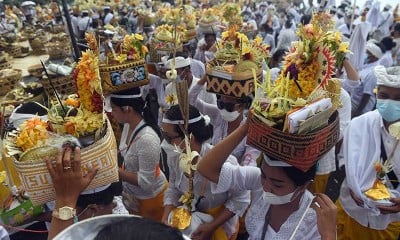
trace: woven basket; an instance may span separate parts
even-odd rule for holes
[[[252,71],[230,73],[221,71],[213,70],[207,66],[206,72],[207,76],[207,91],[218,94],[239,98],[253,94],[254,90],[254,77]],[[256,73],[257,79],[258,81],[262,82],[262,71],[260,68]]]
[[[311,133],[302,135],[290,134],[268,126],[261,121],[258,117],[253,114],[250,115],[250,124],[247,136],[247,143],[252,146],[264,152],[270,158],[286,162],[299,169],[305,171],[309,169],[336,144],[339,138],[340,130],[338,112],[334,112],[330,118],[328,126]]]
[[[41,93],[36,95],[30,98],[22,99],[18,100],[12,99],[7,99],[2,102],[4,104],[18,106],[18,105],[30,102],[36,102],[42,104],[46,103],[45,102],[45,96],[43,92]]]
[[[22,70],[18,69],[2,69],[4,70],[0,70],[0,96],[6,95],[8,92],[14,89],[14,87],[17,83],[19,81],[22,79]]]
[[[52,42],[50,43],[45,44],[45,47],[50,60],[65,58],[71,55],[71,50],[69,44],[63,44],[59,42],[53,43]]]
[[[14,57],[20,57],[22,54],[21,47],[13,45],[9,45],[11,46],[7,47],[7,50],[6,50],[8,54]]]
[[[34,76],[40,78],[42,77],[43,67],[41,64],[37,64],[29,66],[27,70],[31,76]]]
[[[9,69],[11,68],[11,64],[8,62],[2,62],[4,63],[0,63],[0,70]]]
[[[62,95],[69,95],[75,93],[75,88],[72,76],[51,76],[50,74],[52,84],[58,93]],[[53,94],[53,90],[51,86],[47,77],[48,76],[43,76],[40,82],[42,84],[45,91],[48,95],[52,95]]]
[[[148,73],[146,64],[144,60],[132,62],[122,64],[112,65],[100,65],[99,68],[102,85],[104,91],[110,93],[132,88],[148,84],[149,80],[148,79]],[[118,85],[115,85],[112,80],[112,77],[114,77],[118,74],[122,83]]]
[[[117,147],[114,135],[110,123],[107,121],[107,131],[105,136],[93,144],[88,147],[81,149],[81,166],[83,174],[85,174],[95,167],[98,167],[99,169],[95,177],[86,190],[92,189],[119,181],[118,174]],[[48,171],[44,160],[34,161],[20,161],[14,160],[13,163],[20,177],[23,186],[30,197],[30,199],[34,205],[42,204],[51,201],[55,200],[55,194],[50,175]]]

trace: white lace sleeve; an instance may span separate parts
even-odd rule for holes
[[[164,205],[171,205],[178,206],[179,204],[179,199],[181,195],[180,191],[175,187],[176,175],[176,169],[177,165],[176,163],[176,159],[172,159],[168,158],[168,161],[167,161],[169,169],[169,184],[167,189],[165,193],[164,194]]]
[[[137,153],[139,161],[139,171],[137,172],[138,178],[138,183],[139,187],[145,190],[151,189],[157,178],[156,173],[157,165],[159,164],[160,154],[161,149],[159,140],[156,140],[154,135],[148,134],[146,133],[139,137],[136,143],[137,147]]]
[[[245,166],[236,166],[229,162],[225,162],[221,169],[219,180],[217,184],[212,184],[211,189],[213,193],[220,193],[225,192],[231,189],[234,189],[239,191],[260,189],[262,187],[260,180],[261,173],[259,168],[255,167]]]
[[[114,214],[125,215],[129,214],[128,210],[125,207],[122,201],[122,197],[120,196],[114,196],[114,200],[113,201],[116,205],[114,209],[112,209],[112,213]]]
[[[216,119],[220,118],[220,114],[216,104],[212,104],[205,102],[198,97],[204,86],[202,85],[196,84],[190,89],[189,94],[189,100],[190,104],[194,105],[202,114],[210,116],[211,122],[213,125],[216,121]]]

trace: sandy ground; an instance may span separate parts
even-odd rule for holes
[[[22,76],[24,77],[29,75],[28,70],[27,72],[28,67],[36,64],[40,64],[40,60],[45,61],[48,59],[48,55],[36,55],[38,56],[32,55],[28,55],[28,56],[21,58],[13,58],[11,62],[13,68],[22,70]],[[28,41],[23,41],[25,42],[20,42],[16,44],[26,47],[30,46]]]

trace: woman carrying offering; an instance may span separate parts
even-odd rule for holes
[[[203,156],[198,165],[198,171],[209,180],[217,184],[212,189],[213,194],[231,189],[244,190],[251,190],[253,200],[246,216],[246,227],[251,240],[278,239],[336,239],[336,209],[332,201],[324,195],[318,195],[314,197],[306,188],[315,176],[315,166],[304,172],[282,161],[270,159],[266,154],[259,155],[262,159],[260,168],[247,166],[235,166],[224,160],[247,134],[249,123],[247,122],[239,128]]]
[[[204,240],[214,239],[218,240],[231,239],[236,239],[238,228],[238,216],[243,214],[250,201],[250,195],[248,191],[239,190],[232,190],[222,191],[217,194],[212,194],[211,189],[212,183],[195,170],[197,163],[195,159],[198,155],[202,156],[211,150],[211,145],[205,142],[212,137],[213,128],[206,116],[202,116],[196,108],[192,106],[189,107],[189,114],[187,134],[190,136],[190,140],[186,143],[183,127],[184,122],[178,105],[173,105],[165,114],[162,125],[164,138],[162,145],[169,155],[168,162],[170,173],[170,183],[168,189],[165,194],[164,202],[165,208],[163,218],[164,223],[178,227],[173,223],[177,217],[179,222],[186,221],[175,214],[178,209],[182,210],[183,203],[190,208],[191,220],[190,226],[185,226],[181,228],[186,233],[191,235],[192,239],[200,239]],[[236,159],[228,154],[223,158],[233,166],[238,166]],[[196,157],[192,159],[185,159],[189,151]],[[198,225],[194,226],[196,220]],[[203,219],[199,221],[194,219]]]

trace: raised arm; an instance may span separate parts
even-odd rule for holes
[[[55,189],[56,201],[55,210],[64,207],[69,207],[75,209],[78,198],[80,194],[89,184],[93,179],[97,172],[97,168],[90,172],[85,176],[83,176],[81,168],[81,153],[79,148],[75,148],[73,152],[71,148],[68,147],[59,151],[55,164],[51,159],[46,159],[47,168],[51,176],[54,188]],[[74,219],[62,220],[53,215],[52,217],[50,231],[49,229],[48,239],[52,239],[59,233],[68,227],[73,224]],[[72,161],[71,159],[72,153],[74,157]]]
[[[204,155],[199,163],[198,167],[198,171],[205,177],[211,181],[217,183],[219,179],[221,168],[227,158],[246,135],[248,130],[248,122],[242,125],[224,139]]]

